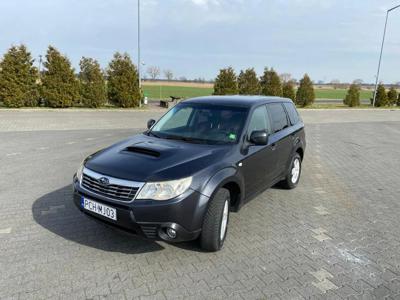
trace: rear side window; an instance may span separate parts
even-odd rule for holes
[[[284,103],[285,108],[288,114],[291,124],[293,125],[297,124],[300,120],[299,114],[298,113],[293,103]]]
[[[269,115],[271,119],[273,133],[277,132],[289,126],[286,113],[281,103],[274,103],[270,104],[267,104],[267,107]]]
[[[268,115],[266,109],[265,105],[258,107],[253,111],[248,128],[248,133],[251,134],[251,132],[258,130],[264,130],[269,133],[271,132],[270,123],[268,119]]]

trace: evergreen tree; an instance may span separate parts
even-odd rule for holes
[[[383,84],[379,84],[377,89],[375,101],[375,106],[378,107],[386,106],[388,103],[388,97],[385,88]]]
[[[45,70],[42,77],[42,85],[41,94],[47,105],[51,107],[61,107],[59,108],[70,107],[79,101],[79,84],[76,78],[74,71],[68,58],[62,55],[56,48],[49,46],[46,56],[46,60],[44,63]]]
[[[391,87],[387,95],[388,97],[388,104],[391,105],[395,105],[397,101],[398,95],[398,94],[395,88],[393,87]]]
[[[279,75],[275,72],[273,68],[269,69],[265,68],[260,80],[261,88],[261,92],[263,95],[272,96],[282,96],[283,94],[281,81]]]
[[[296,94],[293,81],[291,80],[287,80],[289,81],[284,82],[282,90],[283,90],[283,97],[291,99],[293,101],[295,101],[296,95]]]
[[[122,54],[118,52],[114,54],[113,60],[110,63],[107,71],[108,79],[108,97],[110,102],[117,106],[125,108],[132,107],[139,107],[142,96],[139,86],[138,77],[138,72],[130,57],[127,53]]]
[[[395,105],[400,106],[400,92],[398,95],[397,104]]]
[[[260,94],[260,84],[255,71],[254,68],[249,68],[244,71],[242,70],[239,75],[238,78],[238,82],[239,94],[246,95],[256,95]]]
[[[352,84],[351,84],[343,101],[344,104],[350,106],[348,107],[353,107],[361,105],[360,104],[360,86],[354,83]]]
[[[236,75],[234,69],[231,67],[227,67],[229,68],[221,69],[214,83],[214,95],[233,95],[238,94],[238,84]]]
[[[24,45],[12,46],[4,56],[2,61],[0,63],[0,100],[8,107],[37,106],[39,97],[37,83],[38,77],[38,71],[33,65],[34,60],[32,58],[30,53]]]
[[[296,105],[303,107],[310,105],[314,102],[315,98],[314,87],[313,89],[313,84],[310,78],[306,73],[303,78],[300,80],[300,84],[296,94]]]
[[[104,77],[99,64],[97,61],[91,58],[82,57],[80,64],[80,75],[79,73],[80,84],[81,98],[85,106],[95,108],[99,107],[105,104],[107,98]]]

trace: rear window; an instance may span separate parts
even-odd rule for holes
[[[286,113],[281,103],[273,103],[267,105],[268,112],[270,116],[271,119],[273,132],[277,132],[289,126]]]
[[[298,113],[293,103],[284,103],[285,108],[288,113],[291,124],[293,125],[297,124],[300,120],[299,114]]]

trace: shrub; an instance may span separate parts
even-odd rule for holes
[[[56,48],[49,46],[46,56],[46,60],[44,63],[45,71],[43,72],[41,94],[47,105],[51,107],[61,107],[59,108],[69,107],[79,102],[79,84],[76,78],[74,71],[68,58],[60,53]]]
[[[282,86],[281,81],[279,75],[275,72],[273,68],[269,69],[265,68],[263,74],[260,79],[261,88],[261,92],[263,95],[272,96],[282,96],[283,92],[282,91]]]
[[[236,75],[234,70],[231,66],[227,68],[223,69],[220,70],[218,75],[214,83],[214,95],[233,95],[238,94],[238,84]]]
[[[388,97],[385,88],[383,84],[379,84],[377,88],[375,101],[375,105],[376,107],[380,107],[388,105]]]
[[[127,53],[122,54],[118,52],[114,54],[113,60],[110,63],[107,71],[108,79],[108,97],[110,102],[117,106],[125,108],[132,107],[139,107],[142,96],[139,86],[138,70]]]
[[[296,94],[296,105],[303,107],[313,104],[313,103],[315,99],[315,95],[314,91],[313,84],[310,78],[306,73],[303,78],[300,80],[300,84]]]
[[[291,99],[293,101],[295,101],[296,95],[293,81],[291,80],[287,80],[289,81],[284,82],[282,90],[283,90],[283,97]]]
[[[391,105],[395,105],[397,101],[398,98],[398,94],[395,88],[393,87],[391,87],[387,95],[388,97],[388,104]]]
[[[255,71],[254,68],[250,68],[243,71],[243,69],[240,73],[238,77],[238,82],[239,94],[246,95],[258,95],[260,92],[260,84]]]
[[[24,45],[12,46],[7,52],[0,63],[0,101],[3,101],[5,106],[10,107],[37,106],[39,97],[37,84],[38,78],[38,74],[37,70],[33,65],[34,60],[32,58],[30,53]]]
[[[356,84],[352,83],[354,84],[351,84],[343,101],[344,104],[350,106],[348,107],[353,107],[361,105],[360,104],[360,86]]]
[[[85,106],[95,108],[99,107],[105,104],[107,99],[104,76],[97,61],[91,58],[82,57],[80,64],[80,74],[79,72],[81,98]]]

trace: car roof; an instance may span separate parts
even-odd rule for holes
[[[255,105],[270,103],[275,102],[292,102],[292,100],[286,98],[271,96],[261,96],[227,95],[225,96],[209,96],[199,97],[188,99],[181,102],[183,103],[187,103],[210,104],[217,104],[225,106],[234,106],[247,107],[251,107]]]

